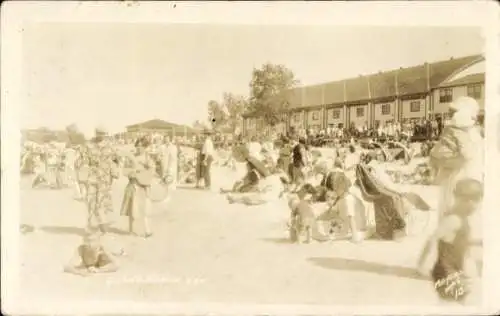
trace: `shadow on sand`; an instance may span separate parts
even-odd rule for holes
[[[75,227],[55,226],[45,226],[40,228],[40,230],[49,233],[53,234],[66,235],[73,235],[82,236],[86,233],[84,228]]]
[[[66,235],[71,235],[84,236],[86,232],[85,228],[78,227],[58,226],[45,226],[40,228],[40,230],[49,233],[53,234]],[[129,235],[129,232],[119,229],[112,227],[108,227],[105,232],[118,235]]]
[[[420,280],[427,280],[429,279],[418,274],[415,269],[408,267],[394,266],[354,259],[336,258],[330,258],[321,257],[317,258],[309,258],[308,260],[314,264],[327,269],[350,271],[355,271],[372,273],[380,275],[392,276]]]
[[[200,187],[198,188],[194,186],[184,185],[178,185],[177,188],[179,190],[187,190],[204,191],[209,191],[204,188],[205,187]]]
[[[285,238],[264,238],[260,240],[272,243],[281,244],[294,244],[289,240],[291,239]]]

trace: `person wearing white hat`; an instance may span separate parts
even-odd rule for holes
[[[478,180],[482,183],[484,170],[483,159],[484,152],[483,141],[479,130],[475,124],[479,110],[478,102],[474,99],[469,97],[460,97],[449,106],[452,113],[451,124],[446,126],[438,142],[430,152],[431,164],[436,170],[436,176],[435,183],[441,186],[441,193],[439,210],[443,215],[453,203],[452,198],[452,192],[454,185],[457,181],[466,177]]]
[[[438,142],[433,148],[430,153],[430,161],[431,165],[435,170],[435,183],[440,185],[440,194],[438,202],[439,224],[452,209],[455,203],[454,190],[458,182],[464,179],[474,180],[483,186],[483,177],[484,171],[483,158],[484,153],[483,140],[475,123],[479,111],[479,107],[477,101],[469,97],[460,97],[449,107],[452,113],[451,124],[445,127]],[[421,260],[417,268],[420,273],[424,273],[424,267],[428,266],[428,262],[433,259],[432,256],[428,256],[427,260]],[[479,240],[481,239],[478,225],[473,225],[470,227]],[[480,222],[480,212],[476,212],[476,215],[470,220]]]

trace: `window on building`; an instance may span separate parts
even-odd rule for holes
[[[391,111],[390,104],[382,104],[381,107],[381,114],[384,115],[390,115]]]
[[[411,102],[410,103],[410,112],[420,112],[421,104],[421,102],[419,101],[413,101]]]
[[[340,117],[340,110],[333,110],[332,113],[333,119],[339,119]]]
[[[364,115],[364,109],[365,111],[364,107],[357,107],[356,110],[356,116],[359,117],[363,117]]]
[[[294,117],[294,121],[296,122],[300,121],[300,114],[295,114]]]
[[[319,120],[320,116],[320,115],[319,111],[314,111],[312,114],[312,119],[315,120]]]
[[[443,89],[440,89],[439,94],[440,92],[439,102],[442,103],[449,103],[453,101],[453,89],[451,88],[447,88]]]
[[[468,85],[467,88],[467,95],[475,99],[480,99],[482,96],[482,86],[479,84],[475,84],[473,85]]]

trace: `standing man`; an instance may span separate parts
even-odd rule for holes
[[[212,132],[208,130],[204,131],[205,138],[204,142],[202,146],[201,157],[201,162],[203,166],[203,174],[205,189],[211,189],[211,165],[213,161],[214,153],[214,145],[212,139]]]
[[[305,170],[308,165],[306,146],[306,141],[304,137],[299,137],[292,150],[292,181],[293,187],[292,191],[300,188],[300,186],[304,183],[306,175],[306,171]]]

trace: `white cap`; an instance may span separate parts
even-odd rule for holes
[[[451,109],[457,112],[466,112],[472,116],[476,116],[479,112],[479,106],[478,102],[474,99],[470,97],[466,96],[462,96],[458,98],[451,104],[450,105],[450,109]]]

